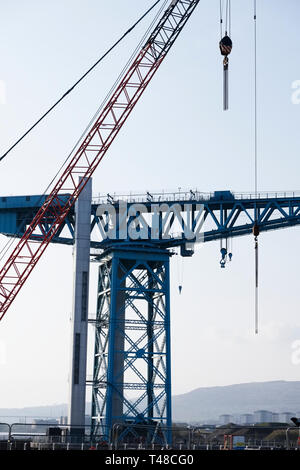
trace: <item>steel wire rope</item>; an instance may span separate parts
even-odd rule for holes
[[[258,185],[258,181],[257,158],[257,104],[257,40],[256,9],[256,0],[254,0],[254,147],[255,169],[255,173],[254,177],[255,181],[255,196],[257,199]]]
[[[157,0],[129,29],[99,58],[78,80],[74,83],[72,87],[65,92],[37,121],[7,150],[0,158],[0,162],[9,154],[11,150],[17,146],[43,119],[60,103],[64,100],[69,93],[73,91],[96,66],[103,61],[106,56],[110,54],[121,41],[146,17],[155,7],[161,0]]]
[[[256,4],[256,0],[254,0],[253,8],[254,10],[254,70],[254,175],[255,197],[257,200],[258,192],[258,180],[257,151],[257,28],[256,21],[257,15]],[[258,240],[257,240],[259,232],[258,224],[257,219],[258,221],[257,203],[256,203],[254,216],[255,220],[253,229],[255,244],[254,249],[255,247],[255,334],[258,334],[258,312],[259,308],[258,301]]]
[[[220,0],[219,4],[220,24],[220,37],[222,40],[223,34],[223,24],[224,26],[223,16],[225,16],[225,31],[225,35],[227,35],[231,36],[231,0],[225,0],[223,4],[223,0]],[[225,15],[224,14],[224,9],[225,11]],[[225,7],[224,5],[225,2]]]

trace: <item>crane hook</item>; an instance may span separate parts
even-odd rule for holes
[[[228,55],[231,53],[232,49],[232,41],[229,36],[225,32],[225,36],[220,40],[219,45],[220,51],[222,56],[224,56],[223,63],[223,109],[226,110],[228,109],[228,96],[229,92],[228,88],[228,68],[229,62]]]

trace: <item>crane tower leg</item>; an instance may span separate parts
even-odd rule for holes
[[[94,438],[106,436],[108,440],[120,443],[127,439],[138,437],[149,440],[148,444],[159,441],[163,444],[170,444],[171,410],[170,331],[169,254],[167,250],[136,247],[124,247],[119,246],[108,248],[99,258],[99,272],[97,314],[95,322],[95,343],[92,403],[92,430]]]

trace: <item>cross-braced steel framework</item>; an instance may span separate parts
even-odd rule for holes
[[[134,424],[160,424],[164,426],[171,426],[171,385],[170,362],[170,332],[169,253],[164,250],[134,248],[124,247],[110,250],[101,256],[99,267],[97,314],[95,322],[95,356],[92,389],[92,423],[94,435],[106,435],[117,423],[128,424],[125,432],[135,434]]]

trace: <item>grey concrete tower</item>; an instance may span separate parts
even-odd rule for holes
[[[71,323],[72,336],[71,343],[71,363],[69,381],[69,399],[68,424],[75,426],[74,430],[83,431],[80,427],[85,425],[86,376],[87,350],[88,316],[89,273],[90,251],[91,210],[92,190],[92,181],[90,179],[85,186],[78,199],[75,206],[75,240],[73,252],[74,266],[73,305]]]

